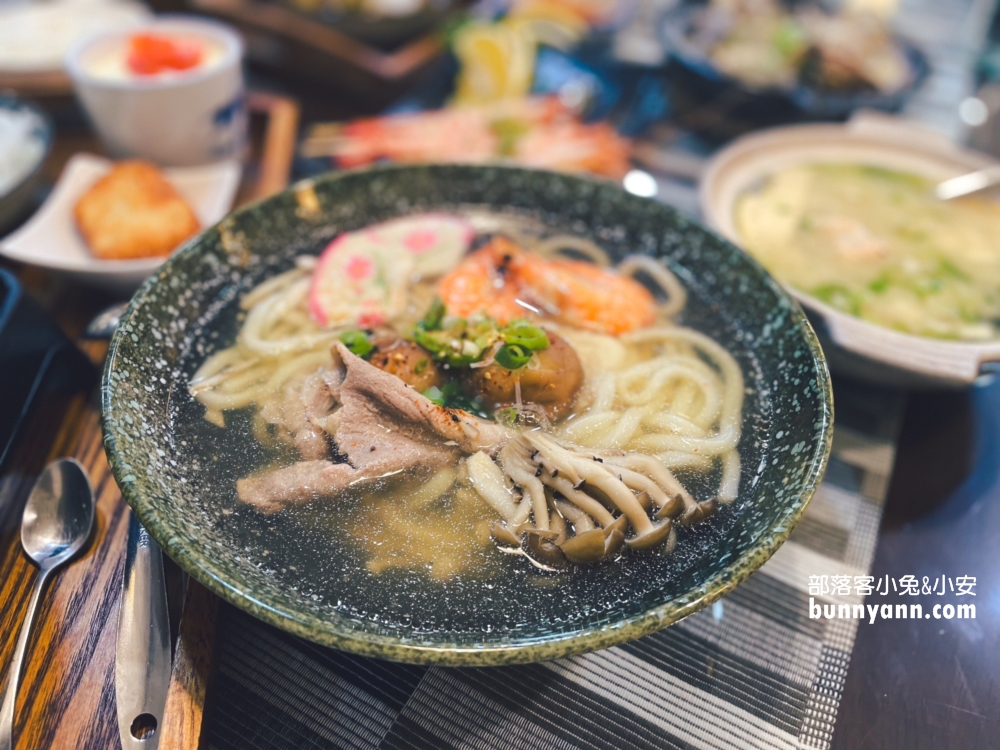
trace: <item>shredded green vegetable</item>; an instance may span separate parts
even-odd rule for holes
[[[375,348],[371,342],[370,338],[365,332],[358,330],[345,331],[340,335],[340,339],[352,353],[364,359],[368,358]]]
[[[442,387],[432,386],[426,389],[422,393],[428,400],[437,405],[452,408],[461,409],[484,419],[489,419],[490,415],[484,406],[483,400],[479,397],[471,398],[463,393],[458,383],[454,381],[448,381]]]

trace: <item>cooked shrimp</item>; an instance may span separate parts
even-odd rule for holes
[[[524,292],[517,281],[519,275],[517,267],[523,264],[525,255],[515,244],[504,238],[499,237],[469,256],[439,281],[438,292],[450,314],[466,318],[478,312],[484,312],[503,323],[519,317],[528,317],[531,311],[524,303],[534,306],[527,297],[518,302],[519,297],[524,297]]]
[[[450,314],[466,317],[481,311],[505,323],[517,317],[537,318],[549,317],[572,326],[616,335],[655,323],[657,305],[651,293],[635,280],[589,262],[565,259],[548,260],[528,253],[506,238],[498,237],[468,257],[440,281],[438,291]]]
[[[340,165],[346,168],[361,166],[385,158],[401,163],[442,162],[463,162],[480,163],[488,161],[496,151],[496,137],[490,130],[483,112],[471,109],[448,109],[426,113],[400,115],[360,120],[349,123],[345,126],[335,154]]]
[[[629,170],[630,143],[606,123],[585,124],[575,121],[563,121],[531,129],[518,140],[513,153],[514,160],[525,166],[571,172],[586,172],[621,179]]]
[[[631,142],[605,123],[585,124],[555,97],[528,97],[505,100],[483,105],[467,106],[357,120],[343,125],[333,137],[319,141],[341,167],[352,168],[385,159],[400,163],[442,162],[451,163],[486,163],[507,161],[537,168],[591,173],[619,180],[628,171]]]

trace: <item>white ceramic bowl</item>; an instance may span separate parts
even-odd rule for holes
[[[66,56],[66,69],[73,82],[76,94],[109,152],[116,157],[138,157],[168,166],[191,166],[239,157],[244,147],[246,128],[242,67],[243,45],[237,33],[224,24],[196,18],[164,16],[143,24],[90,37],[75,45]],[[179,36],[197,40],[217,53],[213,61],[193,70],[147,76],[116,74],[102,65],[110,59],[126,54],[129,37],[142,32]]]
[[[26,224],[10,235],[0,239],[0,254],[13,260],[45,268],[71,277],[75,280],[128,296],[167,259],[162,257],[121,260],[106,260],[95,257],[89,250],[83,237],[76,226],[73,212],[76,204],[86,191],[112,168],[112,163],[103,158],[87,154],[76,154],[65,166],[55,187],[42,206]],[[165,169],[164,175],[190,205],[204,228],[221,220],[230,210],[239,184],[241,168],[237,161],[229,161],[206,166]]]
[[[741,242],[735,223],[735,206],[740,196],[777,171],[796,164],[822,162],[861,163],[920,174],[934,180],[941,180],[998,163],[983,154],[955,147],[942,136],[889,116],[865,113],[844,124],[801,125],[777,128],[742,137],[718,153],[706,168],[700,184],[700,204],[706,223],[739,246]],[[875,382],[908,388],[961,387],[970,385],[986,370],[1000,362],[1000,340],[981,343],[955,342],[905,334],[870,323],[834,308],[792,287],[788,291],[804,306],[816,328],[833,371]]]

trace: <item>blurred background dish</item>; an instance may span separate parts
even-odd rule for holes
[[[412,113],[405,113],[314,128],[302,149],[305,156],[328,156],[341,168],[353,168],[384,160],[399,163],[462,163],[479,164],[503,162],[568,172],[584,172],[619,180],[628,172],[630,142],[606,123],[583,124],[576,114],[553,96],[513,98],[490,103]]]
[[[63,61],[70,48],[80,40],[93,34],[136,25],[150,18],[152,14],[146,5],[128,0],[52,0],[48,2],[16,2],[0,4],[0,87],[35,93],[60,94],[70,91],[70,82],[63,69]]]
[[[432,23],[414,22],[410,17],[382,19],[377,21],[362,20],[352,26],[345,15],[326,16],[317,9],[306,12],[302,6],[294,6],[281,0],[190,0],[190,10],[212,15],[235,25],[246,39],[248,60],[263,72],[287,77],[301,85],[322,84],[332,93],[350,96],[369,108],[386,106],[404,93],[440,58],[446,46],[442,29],[455,17],[456,7],[434,16]],[[366,32],[369,25],[376,39]]]
[[[505,14],[494,19],[476,18],[461,25],[450,35],[450,49],[427,79],[378,117],[313,125],[302,144],[300,167],[311,173],[384,161],[402,163],[507,163],[621,179],[630,171],[634,138],[667,112],[667,103],[659,69],[616,62],[606,42],[595,42],[595,30],[614,27],[589,25],[619,23],[624,17],[623,5],[616,8],[620,16],[599,15],[597,3],[589,15],[571,2],[524,2],[513,4]]]
[[[887,95],[899,91],[909,82],[910,74],[905,56],[883,20],[871,14],[844,12],[830,13],[815,5],[801,5],[789,8],[777,0],[711,0],[708,4],[693,14],[686,40],[704,53],[720,72],[743,82],[750,88],[786,88],[801,84],[825,91],[847,91],[874,90]]]
[[[49,118],[36,108],[15,97],[0,95],[0,234],[24,213],[32,201],[39,184],[42,166],[52,146],[53,132]]]
[[[94,257],[107,260],[122,260],[165,256],[201,229],[201,224],[186,200],[155,165],[136,160],[115,163],[110,172],[94,183],[74,205],[74,217],[78,227]]]
[[[93,34],[119,28],[134,26],[151,17],[150,11],[141,3],[119,1],[97,2],[84,2],[77,0],[58,0],[44,3],[13,3],[0,9],[0,72],[43,72],[61,70],[64,57],[71,47],[81,39]]]
[[[276,0],[281,4],[317,21],[331,25],[350,37],[388,51],[429,32],[451,19],[464,4],[456,0]]]
[[[718,153],[708,165],[700,186],[700,201],[707,224],[746,249],[748,240],[741,233],[737,215],[741,199],[766,185],[768,180],[786,169],[821,164],[866,167],[894,174],[914,175],[917,182],[924,177],[929,196],[935,182],[996,164],[990,157],[955,146],[936,134],[892,118],[870,114],[857,117],[845,125],[802,125],[785,127],[745,136]],[[861,304],[853,315],[836,296],[811,294],[785,283],[811,316],[833,370],[871,381],[903,387],[965,387],[975,381],[982,371],[1000,360],[1000,339],[995,334],[996,320],[968,320],[970,330],[983,338],[979,340],[949,340],[904,332],[860,318],[868,310]],[[875,264],[909,267],[914,271],[914,284],[922,287],[903,303],[925,305],[929,316],[939,297],[947,299],[952,281],[967,277],[962,286],[968,286],[967,273],[949,261],[924,270],[929,255],[910,252],[898,243],[899,237],[882,236],[887,225],[895,233],[919,233],[929,217],[907,214],[901,207],[897,218],[866,224],[861,216],[822,216],[820,220],[850,223],[850,253],[864,244],[887,256]],[[882,294],[891,286],[878,277],[867,288]],[[792,205],[784,206],[790,221],[800,222]],[[807,252],[819,254],[822,250],[817,242]],[[869,262],[860,256],[847,261],[859,264]],[[908,203],[906,195],[899,195],[901,205]],[[954,232],[968,231],[968,227],[955,227]],[[916,237],[925,244],[933,237]],[[955,207],[941,205],[942,212]],[[760,258],[766,267],[768,258]]]
[[[75,46],[67,55],[66,66],[78,97],[110,155],[141,158],[163,165],[197,165],[240,156],[245,142],[246,122],[242,68],[243,43],[234,31],[221,23],[197,18],[167,16],[133,28],[89,37]]]
[[[717,139],[727,139],[753,129],[788,122],[846,119],[853,111],[865,108],[894,112],[900,109],[928,76],[930,66],[918,47],[895,35],[885,20],[871,14],[843,11],[829,12],[818,3],[785,4],[779,0],[712,0],[706,4],[684,5],[667,15],[662,29],[674,63],[670,72],[678,124]]]
[[[0,240],[0,252],[9,259],[63,273],[79,281],[118,293],[132,293],[166,258],[154,257],[127,260],[105,260],[94,256],[77,228],[74,218],[74,208],[84,194],[100,179],[111,171],[113,163],[106,159],[87,154],[77,154],[68,162],[55,187],[44,204],[27,223],[14,233]],[[202,226],[215,224],[229,212],[239,183],[241,165],[231,161],[196,167],[164,169],[167,179],[192,208]]]

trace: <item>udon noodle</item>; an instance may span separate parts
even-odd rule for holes
[[[209,356],[190,380],[190,392],[205,407],[206,420],[224,429],[227,411],[250,409],[255,437],[265,445],[295,445],[303,460],[290,467],[240,480],[239,496],[267,513],[334,494],[337,488],[381,490],[375,481],[402,471],[422,481],[408,490],[423,510],[457,495],[482,499],[481,513],[502,551],[518,551],[540,568],[595,561],[618,553],[623,541],[633,548],[673,548],[678,527],[700,522],[737,497],[744,383],[741,369],[731,354],[709,337],[674,322],[686,303],[685,288],[663,263],[646,256],[629,256],[613,267],[606,252],[588,239],[565,236],[534,237],[509,231],[506,238],[478,237],[440,222],[463,220],[430,216],[392,222],[334,241],[321,258],[300,256],[292,269],[254,286],[240,301],[245,315],[234,344]],[[395,455],[417,456],[397,465],[376,461],[378,439],[360,453],[366,430],[379,428],[405,440]],[[398,257],[417,240],[431,244],[396,280],[378,264],[386,246]],[[718,488],[711,497],[696,499],[674,474],[715,476]],[[365,263],[371,259],[378,288],[345,282]],[[402,378],[400,402],[386,373]],[[513,377],[512,390],[498,390],[506,377]],[[342,313],[347,301],[358,306],[350,316]]]
[[[740,437],[744,388],[742,374],[732,355],[708,337],[685,327],[661,325],[625,336],[621,342],[581,342],[582,336],[568,338],[575,343],[579,341],[578,351],[594,346],[593,359],[605,370],[594,374],[577,403],[579,416],[558,426],[556,433],[577,444],[595,448],[611,447],[655,455],[670,469],[710,470],[714,458],[722,459],[722,475],[717,498],[725,504],[735,499],[741,470],[737,448]],[[646,353],[647,358],[628,364]]]

